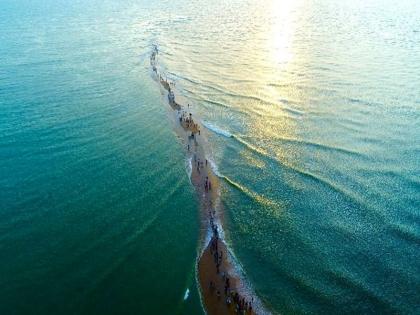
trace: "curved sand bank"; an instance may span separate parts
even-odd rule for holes
[[[234,265],[234,260],[223,238],[223,210],[220,202],[220,188],[219,179],[212,169],[205,152],[205,139],[201,125],[193,114],[190,104],[180,104],[173,83],[164,79],[158,69],[158,50],[155,45],[150,58],[150,62],[154,73],[168,98],[168,103],[174,111],[176,120],[175,128],[178,135],[184,142],[191,166],[191,181],[195,188],[200,201],[200,213],[202,250],[197,260],[197,277],[201,291],[201,298],[207,313],[211,315],[232,314],[268,314],[261,302],[246,283]]]

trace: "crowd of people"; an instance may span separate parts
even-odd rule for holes
[[[219,235],[218,226],[215,224],[214,219],[215,212],[209,211],[209,221],[212,233],[212,236],[209,245],[210,253],[213,257],[217,275],[221,277],[223,285],[223,296],[227,307],[232,309],[235,313],[240,314],[254,314],[252,305],[253,301],[253,298],[249,301],[231,288],[231,282],[229,276],[222,270],[223,254],[222,250],[219,251],[219,244],[220,240]],[[211,294],[216,294],[217,299],[221,301],[222,299],[221,287],[219,289],[214,281],[210,281],[209,286]]]
[[[210,281],[209,286],[210,294],[215,294],[219,303],[225,303],[228,310],[237,314],[255,314],[253,307],[253,297],[250,302],[233,289],[231,285],[231,280],[223,266],[223,258],[228,258],[223,256],[223,251],[219,245],[220,240],[218,227],[215,223],[215,210],[209,210],[209,223],[212,235],[209,245],[210,253],[213,257],[216,273],[219,278],[220,276],[224,287],[219,287],[216,281]],[[155,45],[150,58],[150,60],[153,70],[159,78],[161,85],[169,92],[169,101],[172,107],[177,110],[180,125],[188,132],[192,133],[188,136],[189,140],[194,140],[195,145],[197,145],[196,136],[201,134],[200,127],[193,119],[192,114],[189,110],[191,104],[187,104],[188,112],[183,109],[182,106],[176,103],[174,94],[171,88],[174,84],[166,80],[158,73],[157,66],[157,60],[158,50]],[[194,166],[204,187],[204,192],[209,193],[212,189],[212,184],[207,173],[201,175],[202,170],[208,166],[207,158],[205,162],[197,157],[197,153],[194,153]],[[189,141],[186,148],[190,153],[191,147]]]
[[[182,106],[178,111],[179,123],[180,121],[181,126],[187,130],[191,131],[193,139],[195,134],[201,135],[201,131],[199,125],[195,123],[192,117],[192,113],[190,111],[187,116],[187,112],[182,109]]]

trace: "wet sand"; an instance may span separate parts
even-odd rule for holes
[[[234,314],[255,314],[268,313],[262,309],[261,303],[245,284],[234,268],[232,258],[223,238],[223,210],[219,201],[220,197],[220,186],[219,179],[213,171],[205,156],[205,141],[202,127],[200,123],[196,121],[190,105],[178,103],[177,95],[171,94],[175,97],[168,97],[168,102],[176,116],[176,132],[183,141],[186,148],[186,152],[191,162],[191,181],[195,188],[200,202],[201,239],[202,245],[202,251],[197,261],[197,278],[200,287],[202,301],[207,313],[211,315]],[[158,51],[155,46],[150,59],[153,70],[166,96],[174,92],[174,84],[164,79],[159,72],[157,62]],[[211,190],[206,183],[211,182]],[[255,309],[258,304],[258,313]]]

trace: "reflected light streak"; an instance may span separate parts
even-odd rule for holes
[[[270,13],[269,21],[270,25],[269,48],[274,64],[281,64],[286,66],[293,58],[292,47],[296,23],[294,20],[296,17],[296,12],[303,0],[273,0],[270,4]]]

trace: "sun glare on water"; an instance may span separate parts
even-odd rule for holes
[[[290,149],[286,151],[280,146],[268,144],[276,142],[272,139],[296,139],[296,117],[291,117],[288,111],[282,109],[292,107],[287,101],[300,102],[302,95],[296,92],[293,85],[288,80],[290,71],[299,67],[299,60],[303,57],[296,55],[293,45],[297,35],[298,20],[305,0],[269,0],[264,2],[264,15],[265,45],[262,49],[261,64],[257,87],[253,94],[261,100],[247,101],[246,106],[259,114],[252,123],[253,128],[250,132],[254,139],[260,139],[257,145],[261,150],[288,165],[294,161],[295,152]]]
[[[270,50],[273,61],[275,64],[285,66],[293,59],[293,54],[292,47],[296,24],[294,20],[296,17],[296,13],[303,0],[285,0],[281,1],[277,0],[272,0],[269,6],[269,19],[270,27],[269,25],[270,33],[269,39]]]

